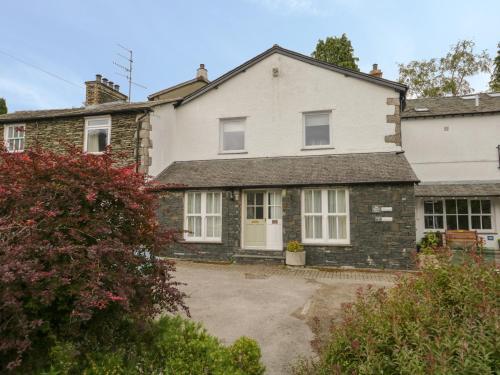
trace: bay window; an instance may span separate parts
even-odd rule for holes
[[[345,244],[349,244],[349,228],[348,191],[344,189],[307,189],[303,191],[302,204],[302,221],[303,243]]]
[[[462,198],[456,199],[433,199],[424,201],[424,225],[425,229],[442,230],[479,230],[481,231],[493,229],[492,218],[492,207],[490,199]]]
[[[222,218],[221,212],[222,210],[222,194],[219,192],[187,192],[185,199],[185,222],[184,229],[186,230],[185,239],[188,241],[193,241],[212,242],[221,240]]]

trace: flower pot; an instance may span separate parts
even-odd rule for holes
[[[305,251],[295,252],[286,251],[286,263],[287,265],[296,266],[304,266],[305,264]]]
[[[439,262],[436,256],[437,255],[429,254],[418,254],[418,266],[420,269],[430,267],[435,268],[439,267]]]

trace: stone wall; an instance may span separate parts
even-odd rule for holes
[[[351,244],[347,246],[328,246],[306,245],[307,264],[340,267],[404,269],[412,268],[411,254],[415,247],[415,209],[414,188],[412,184],[369,184],[348,186],[350,194],[350,230]],[[239,201],[232,200],[230,191],[223,191],[222,244],[207,244],[199,243],[193,244],[177,243],[164,251],[167,256],[206,260],[231,260],[233,254],[240,249],[241,193]],[[301,241],[301,188],[287,188],[283,200],[283,241],[286,246],[287,241],[296,240]],[[161,192],[159,215],[160,222],[169,228],[183,230],[184,192],[179,191]],[[385,213],[372,213],[372,205],[390,206],[394,211]],[[393,222],[376,221],[377,216],[393,216]]]
[[[151,127],[149,121],[149,115],[141,120],[141,129],[139,133],[140,139],[138,149],[137,140],[137,120],[143,116],[143,113],[138,114],[134,112],[111,114],[111,144],[113,151],[122,154],[124,158],[121,162],[121,165],[127,165],[136,163],[136,154],[139,152],[140,171],[147,173],[148,168],[151,164],[151,159],[149,155],[149,150],[152,146],[150,138],[150,133]],[[25,124],[25,148],[32,147],[37,144],[44,148],[50,149],[58,152],[62,152],[66,150],[68,144],[73,145],[83,150],[85,121],[84,117],[63,117],[61,118],[43,119],[21,122],[19,124]],[[0,124],[0,142],[3,142],[4,131],[3,130],[3,124]]]
[[[394,134],[388,135],[384,138],[386,143],[393,143],[398,146],[402,146],[401,135],[401,106],[399,98],[387,98],[386,105],[394,105],[394,113],[386,116],[386,122],[389,123],[394,124]]]

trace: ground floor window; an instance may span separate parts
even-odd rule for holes
[[[4,135],[5,145],[6,149],[10,152],[20,152],[24,151],[25,137],[25,126],[22,124],[17,124],[13,125],[5,125],[4,130]]]
[[[222,196],[221,192],[187,192],[185,199],[185,228],[186,232],[185,239],[189,241],[220,241],[222,228]]]
[[[446,230],[492,230],[492,207],[490,199],[476,199],[460,198],[458,199],[433,199],[424,201],[424,223],[425,229]]]
[[[344,189],[307,189],[303,191],[302,201],[303,243],[332,243],[345,244],[349,242],[349,220],[348,191]]]

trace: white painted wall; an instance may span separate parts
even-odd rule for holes
[[[500,114],[494,115],[454,117],[427,119],[402,119],[402,147],[415,172],[422,182],[445,181],[470,181],[474,180],[495,181],[500,181],[500,172],[497,147],[500,143]]]
[[[394,143],[385,143],[385,136],[394,133],[395,125],[386,122],[386,115],[394,113],[394,107],[386,104],[387,97],[399,98],[399,94],[395,90],[334,72],[275,53],[209,92],[190,102],[178,107],[170,114],[153,125],[153,163],[150,171],[154,176],[175,160],[203,160],[221,158],[261,157],[395,151],[401,150]],[[315,150],[301,150],[303,146],[302,111],[332,110],[333,149]],[[246,117],[246,154],[219,154],[219,135],[220,119],[229,117]],[[279,77],[273,77],[273,68],[279,68]]]

